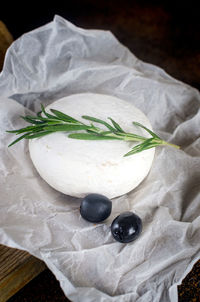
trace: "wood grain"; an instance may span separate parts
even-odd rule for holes
[[[0,245],[0,302],[4,302],[6,301],[26,284],[35,277],[47,267],[43,262],[27,253],[27,252],[16,249],[14,249]]]
[[[8,30],[5,24],[0,20],[0,70],[2,69],[4,58],[7,48],[9,47],[13,40],[13,38],[11,34]]]

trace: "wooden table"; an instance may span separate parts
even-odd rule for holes
[[[3,66],[4,57],[7,49],[12,42],[13,41],[13,37],[12,36],[3,22],[0,19],[0,72]]]
[[[5,302],[19,290],[46,268],[46,265],[41,261],[32,256],[27,252],[16,249],[9,248],[0,244],[0,302]]]
[[[190,2],[178,4],[174,3],[171,7],[168,1],[163,1],[161,5],[153,1],[116,1],[114,6],[112,1],[103,0],[98,2],[90,0],[83,1],[68,1],[64,7],[60,8],[49,3],[48,10],[38,12],[37,7],[31,7],[32,13],[27,19],[23,19],[23,9],[19,20],[9,18],[9,13],[7,16],[9,27],[16,38],[21,34],[45,23],[52,20],[55,13],[59,14],[81,27],[111,30],[122,43],[128,47],[136,56],[145,61],[159,66],[165,69],[171,75],[199,89],[200,89],[200,39],[199,35],[200,29],[199,14],[199,10],[193,6]],[[0,302],[4,301],[22,287],[43,270],[45,269],[45,264],[25,252],[0,246],[0,298]],[[29,301],[34,301],[34,289],[38,288],[37,301],[69,301],[64,296],[62,290],[60,289],[50,271],[46,270],[36,278],[17,294],[12,297],[10,301],[14,302]],[[198,261],[192,270],[183,281],[182,285],[178,288],[179,294],[179,302],[200,302],[200,261]],[[1,22],[0,24],[0,66],[2,66],[3,58],[6,49],[12,41],[12,37]],[[50,287],[55,289],[51,294],[51,299],[49,295]],[[15,26],[18,20],[18,27]]]

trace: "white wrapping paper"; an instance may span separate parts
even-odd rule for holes
[[[7,53],[3,70],[0,77],[0,243],[25,250],[44,261],[59,281],[64,292],[71,301],[88,302],[134,302],[177,301],[177,286],[200,256],[200,112],[200,96],[197,90],[174,79],[157,67],[140,61],[115,39],[109,31],[85,30],[76,27],[59,16],[55,16],[52,22],[22,36],[12,44]],[[169,147],[157,148],[153,166],[148,176],[140,186],[127,195],[114,199],[112,214],[105,222],[94,225],[81,219],[79,211],[80,200],[61,194],[53,189],[40,178],[31,162],[26,141],[22,141],[10,148],[6,146],[14,139],[14,135],[8,134],[5,130],[19,128],[26,124],[19,116],[32,111],[39,111],[41,103],[47,105],[59,98],[68,95],[83,92],[92,92],[113,95],[132,103],[144,112],[150,120],[155,131],[165,139],[182,146],[181,151]],[[137,240],[129,244],[118,243],[111,237],[110,226],[113,219],[120,213],[127,210],[133,210],[143,219],[143,232]]]

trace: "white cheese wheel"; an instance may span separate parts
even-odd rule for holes
[[[42,137],[29,140],[29,146],[30,156],[35,167],[42,178],[51,186],[57,190],[65,194],[77,197],[83,197],[89,193],[97,193],[105,195],[109,198],[113,198],[127,193],[140,184],[147,175],[151,167],[155,152],[154,148],[127,157],[123,157],[136,143],[117,140],[102,140],[100,141],[80,140],[68,138],[68,133],[64,132],[57,132]],[[148,133],[143,129],[132,124],[133,121],[137,121],[151,129],[150,123],[146,116],[138,109],[131,104],[115,97],[106,95],[89,93],[82,93],[73,95],[57,100],[46,108],[48,113],[50,108],[56,109],[65,113],[88,124],[90,122],[82,119],[81,115],[88,115],[105,120],[109,117],[113,118],[127,132],[136,133],[143,136],[149,137]],[[94,125],[104,128],[104,126],[99,124],[94,123]]]

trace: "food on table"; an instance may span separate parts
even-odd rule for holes
[[[62,193],[77,197],[83,197],[90,192],[94,192],[108,196],[108,198],[113,198],[124,194],[130,191],[140,184],[142,180],[146,177],[151,167],[154,156],[154,148],[126,157],[122,156],[128,153],[132,147],[137,145],[139,142],[129,142],[118,140],[81,140],[68,137],[69,133],[63,132],[55,132],[48,135],[29,140],[29,146],[30,156],[35,167],[42,178],[51,186]],[[81,115],[94,116],[99,119],[106,120],[110,116],[121,126],[123,130],[130,133],[134,133],[140,136],[149,137],[148,131],[131,123],[134,121],[138,122],[146,127],[151,129],[150,123],[146,116],[138,109],[129,103],[112,96],[89,93],[83,93],[65,97],[47,106],[46,111],[51,113],[50,109],[56,109],[76,119],[85,123],[85,119]],[[102,129],[108,130],[102,124]],[[98,124],[93,122],[95,126]]]
[[[154,147],[162,145],[170,145],[176,148],[180,147],[163,140],[152,131],[148,118],[138,109],[129,103],[108,95],[87,93],[68,96],[56,101],[45,108],[41,105],[42,110],[35,115],[28,115],[21,118],[32,125],[20,129],[6,131],[20,136],[8,145],[11,146],[23,139],[28,139],[30,156],[36,169],[43,179],[51,186],[62,193],[78,197],[85,196],[81,203],[80,214],[85,220],[96,223],[104,221],[111,214],[112,204],[110,199],[127,193],[139,185],[147,175],[151,167],[154,156]],[[127,243],[133,241],[139,236],[142,230],[142,222],[139,216],[131,212],[124,212],[115,218],[111,226],[112,235],[118,242]]]
[[[103,221],[110,216],[112,208],[112,203],[106,196],[99,194],[98,194],[93,193],[89,194],[82,200],[80,208],[80,213],[83,218],[88,221],[96,223]]]
[[[115,240],[116,240],[122,243],[128,243],[138,238],[142,230],[142,221],[140,217],[134,213],[132,212],[124,212],[115,218],[112,223],[111,228],[111,232]]]
[[[20,136],[9,144],[9,147],[23,139],[35,140],[36,142],[29,144],[30,148],[30,152],[32,160],[41,176],[51,185],[62,192],[68,194],[66,181],[62,181],[66,176],[70,182],[70,178],[67,172],[66,159],[66,155],[72,155],[68,159],[72,158],[72,168],[75,173],[77,170],[77,165],[73,163],[76,157],[75,152],[79,157],[79,162],[83,157],[83,162],[79,165],[84,167],[84,160],[86,164],[90,163],[94,165],[92,170],[97,172],[97,176],[102,169],[114,172],[118,172],[125,167],[133,180],[132,188],[138,185],[148,172],[150,168],[153,156],[148,153],[143,154],[140,158],[136,157],[137,161],[132,166],[132,162],[124,161],[120,160],[117,150],[124,149],[119,144],[115,146],[114,142],[109,149],[108,144],[101,143],[90,145],[90,143],[82,143],[85,141],[126,141],[126,148],[131,142],[131,149],[123,155],[125,157],[142,152],[155,147],[163,145],[170,145],[179,149],[179,147],[163,140],[143,124],[136,120],[143,120],[145,124],[150,124],[142,112],[129,104],[111,96],[92,94],[81,94],[61,99],[52,105],[64,107],[68,111],[76,109],[73,106],[75,104],[79,116],[83,105],[87,112],[96,111],[99,117],[105,115],[106,109],[119,119],[126,118],[122,128],[117,121],[110,117],[106,120],[86,114],[81,116],[82,121],[54,108],[45,109],[43,105],[40,106],[42,110],[35,115],[27,115],[22,118],[31,125],[20,129],[6,131]],[[46,154],[48,158],[58,164],[54,171],[49,168],[54,164],[48,165],[45,169],[41,167],[41,156]],[[131,123],[129,124],[130,114],[137,119],[132,123],[135,128],[136,133],[132,133],[127,130]],[[81,145],[74,144],[70,141],[66,141],[66,137],[62,135],[57,136],[58,131],[64,133],[68,139],[74,139],[82,141]],[[55,178],[47,176],[50,171],[55,172]],[[127,181],[124,185],[126,189],[125,193],[128,192],[126,186],[131,185]],[[86,161],[86,155],[92,156],[91,160]],[[143,133],[138,133],[138,129],[146,132],[145,137]],[[136,173],[134,178],[131,174],[131,169]],[[100,146],[105,154],[103,158],[101,149],[97,150]],[[112,177],[109,176],[108,183],[112,183]],[[47,140],[41,138],[48,135]],[[62,147],[66,147],[63,154]],[[76,179],[72,173],[72,180]],[[59,175],[62,175],[61,179],[57,179]],[[113,192],[114,196],[120,193]],[[70,194],[76,196],[77,192]],[[69,154],[74,149],[74,154]],[[94,152],[90,150],[94,147]],[[67,149],[71,150],[67,154]],[[62,189],[62,184],[66,185]],[[95,182],[93,178],[93,186]],[[40,142],[37,141],[40,137]],[[82,155],[80,150],[83,150]],[[110,154],[111,149],[113,154]]]

